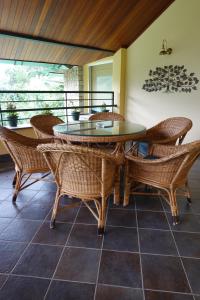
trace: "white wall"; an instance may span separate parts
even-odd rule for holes
[[[159,66],[170,65],[184,65],[190,74],[193,71],[200,81],[200,36],[199,32],[200,26],[200,0],[176,0],[127,50],[126,94],[126,118],[131,121],[141,123],[149,127],[163,119],[174,116],[185,116],[193,120],[193,126],[185,141],[190,141],[194,139],[200,139],[200,82],[197,87],[197,91],[193,91],[189,93],[178,92],[174,93],[154,92],[149,93],[141,89],[145,79],[149,78],[148,74],[149,70]],[[163,39],[167,39],[168,47],[173,48],[173,53],[170,55],[159,56]]]

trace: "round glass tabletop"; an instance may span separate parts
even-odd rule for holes
[[[73,141],[97,141],[101,142],[108,141],[119,141],[128,140],[133,138],[139,134],[145,134],[146,128],[142,125],[125,121],[94,121],[75,121],[72,123],[65,123],[57,125],[53,127],[54,134],[61,137],[61,138]]]

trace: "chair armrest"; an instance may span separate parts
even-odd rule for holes
[[[15,142],[22,145],[23,146],[30,148],[35,148],[40,144],[52,143],[54,139],[50,138],[52,139],[36,139],[28,137],[25,137],[18,142]]]
[[[135,156],[128,154],[125,157],[126,159],[136,163],[138,164],[151,165],[156,165],[166,163],[172,161],[173,159],[180,158],[183,154],[185,157],[185,154],[189,151],[176,151],[176,153],[173,153],[169,155],[152,160],[153,159],[146,159],[136,156]]]
[[[37,150],[38,150],[43,153],[51,151],[64,152],[69,152],[74,151],[77,153],[86,153],[101,157],[103,159],[109,160],[114,162],[115,164],[120,165],[124,162],[124,154],[122,153],[117,153],[113,155],[113,154],[108,151],[104,150],[97,149],[95,148],[91,148],[87,146],[80,146],[65,144],[60,144],[52,143],[50,144],[42,144],[38,145]]]
[[[157,156],[161,158],[162,157],[168,156],[177,152],[178,146],[165,145],[157,144],[153,144],[151,147],[151,152],[150,150],[151,155]]]

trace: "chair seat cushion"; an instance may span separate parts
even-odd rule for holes
[[[157,156],[152,155],[148,155],[142,158],[147,159],[153,160],[158,159],[160,158]]]
[[[149,147],[149,143],[145,142],[139,142],[138,145],[138,153],[143,156],[144,156],[144,157],[148,155]]]

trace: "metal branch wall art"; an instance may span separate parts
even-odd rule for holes
[[[155,71],[151,70],[150,69],[149,74],[150,78],[146,80],[142,88],[148,92],[152,92],[163,91],[167,93],[170,92],[184,92],[189,93],[193,90],[197,90],[197,85],[199,81],[194,75],[196,74],[194,73],[187,74],[187,69],[183,66],[174,65],[170,65],[168,66],[160,67],[156,67]]]

